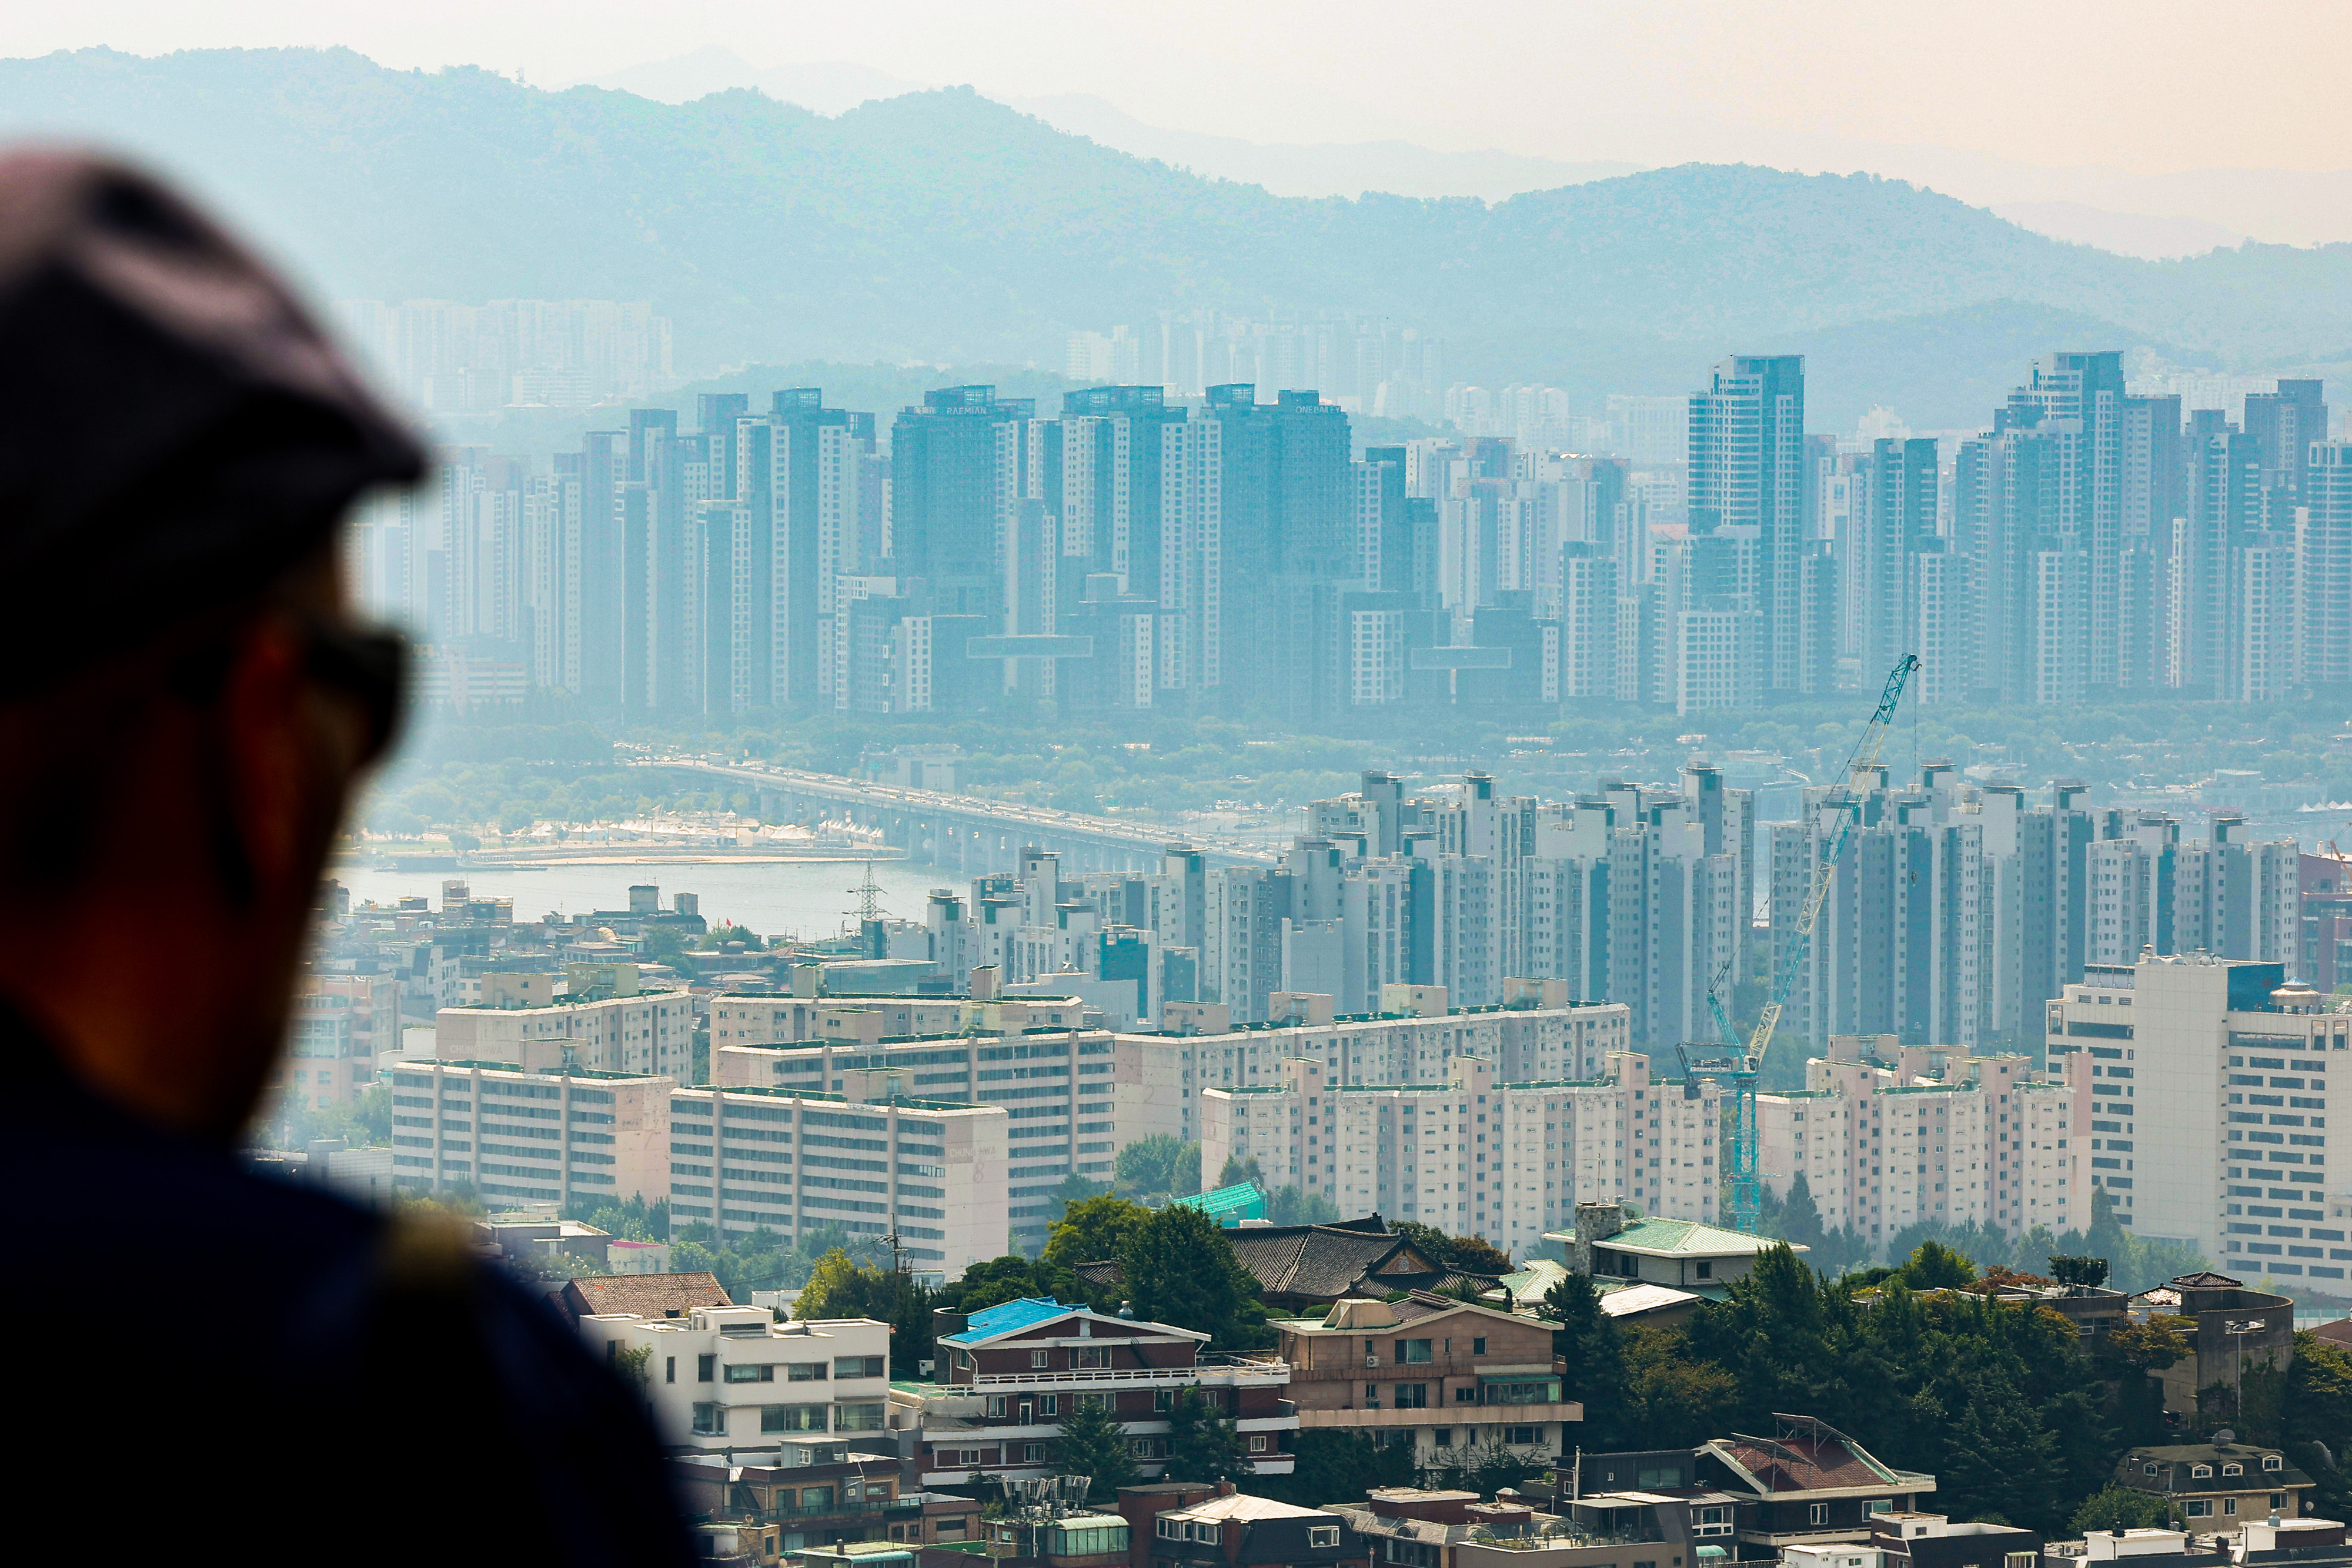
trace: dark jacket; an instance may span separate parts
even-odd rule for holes
[[[645,1413],[550,1309],[466,1252],[454,1232],[386,1217],[257,1172],[230,1152],[148,1128],[80,1089],[24,1022],[0,1010],[0,1184],[15,1212],[0,1258],[0,1294],[17,1314],[5,1399],[8,1489],[36,1534],[110,1555],[227,1550],[252,1563],[583,1564],[654,1568],[693,1560]]]

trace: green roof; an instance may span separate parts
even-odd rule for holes
[[[1621,1249],[1686,1255],[1752,1254],[1780,1243],[1776,1239],[1756,1236],[1694,1222],[1651,1218],[1637,1221],[1612,1236],[1597,1240],[1595,1244]],[[1547,1234],[1547,1239],[1574,1242],[1573,1230]]]
[[[1521,1271],[1500,1278],[1498,1283],[1501,1288],[1509,1291],[1514,1299],[1542,1295],[1567,1275],[1567,1270],[1562,1264],[1549,1259],[1530,1260]]]

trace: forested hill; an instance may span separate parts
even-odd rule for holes
[[[2352,245],[2310,250],[2253,246],[2185,261],[2147,262],[2059,243],[1942,195],[1874,177],[1799,176],[1750,166],[1684,166],[1523,195],[1492,206],[1472,199],[1290,199],[1125,155],[957,89],[876,101],[832,120],[742,90],[673,107],[604,89],[543,92],[478,69],[394,72],[345,50],[204,51],[149,58],[90,50],[0,62],[0,129],[100,136],[193,175],[331,292],[377,298],[649,298],[678,324],[681,361],[692,367],[797,358],[1025,361],[1051,355],[1061,332],[1143,319],[1167,305],[1376,310],[1446,335],[1463,375],[1680,388],[1721,352],[1843,348],[1860,371],[1899,365],[1925,340],[1962,361],[2065,330],[2083,347],[2153,342],[2245,369],[2352,359]]]

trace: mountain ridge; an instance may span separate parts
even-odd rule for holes
[[[2113,325],[2116,342],[2162,342],[2227,365],[2301,364],[2352,340],[2352,244],[2307,250],[2252,244],[2184,260],[2143,261],[2051,240],[1950,197],[1873,175],[1797,175],[1745,165],[1686,163],[1483,203],[1475,198],[1284,197],[1115,152],[957,87],[869,101],[829,119],[744,88],[675,106],[591,86],[546,92],[474,68],[392,72],[346,50],[192,51],[149,59],[98,50],[0,62],[0,126],[104,132],[194,179],[328,291],[387,298],[650,298],[677,323],[681,358],[696,365],[828,358],[1019,362],[1055,353],[1061,334],[1199,305],[1244,314],[1324,308],[1381,314],[1443,334],[1464,378],[1601,383],[1613,350],[1671,351],[1687,385],[1714,359],[1762,341],[1985,309],[2001,301]]]

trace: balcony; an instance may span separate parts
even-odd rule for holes
[[[1470,1427],[1579,1422],[1584,1418],[1580,1402],[1570,1401],[1538,1404],[1439,1405],[1433,1401],[1426,1407],[1399,1408],[1381,1401],[1367,1406],[1320,1409],[1300,1406],[1296,1414],[1300,1428],[1385,1428],[1431,1427]]]
[[[1255,1360],[1229,1364],[1169,1367],[1093,1368],[1061,1370],[1031,1369],[1009,1374],[975,1374],[969,1384],[942,1385],[942,1389],[1006,1389],[1017,1387],[1106,1386],[1122,1385],[1148,1386],[1210,1383],[1229,1385],[1270,1385],[1288,1381],[1292,1369],[1287,1362]]]
[[[827,1506],[766,1509],[721,1508],[691,1517],[696,1523],[792,1523],[819,1519],[865,1517],[887,1514],[908,1517],[920,1514],[924,1506],[919,1497],[902,1500],[836,1501]]]

